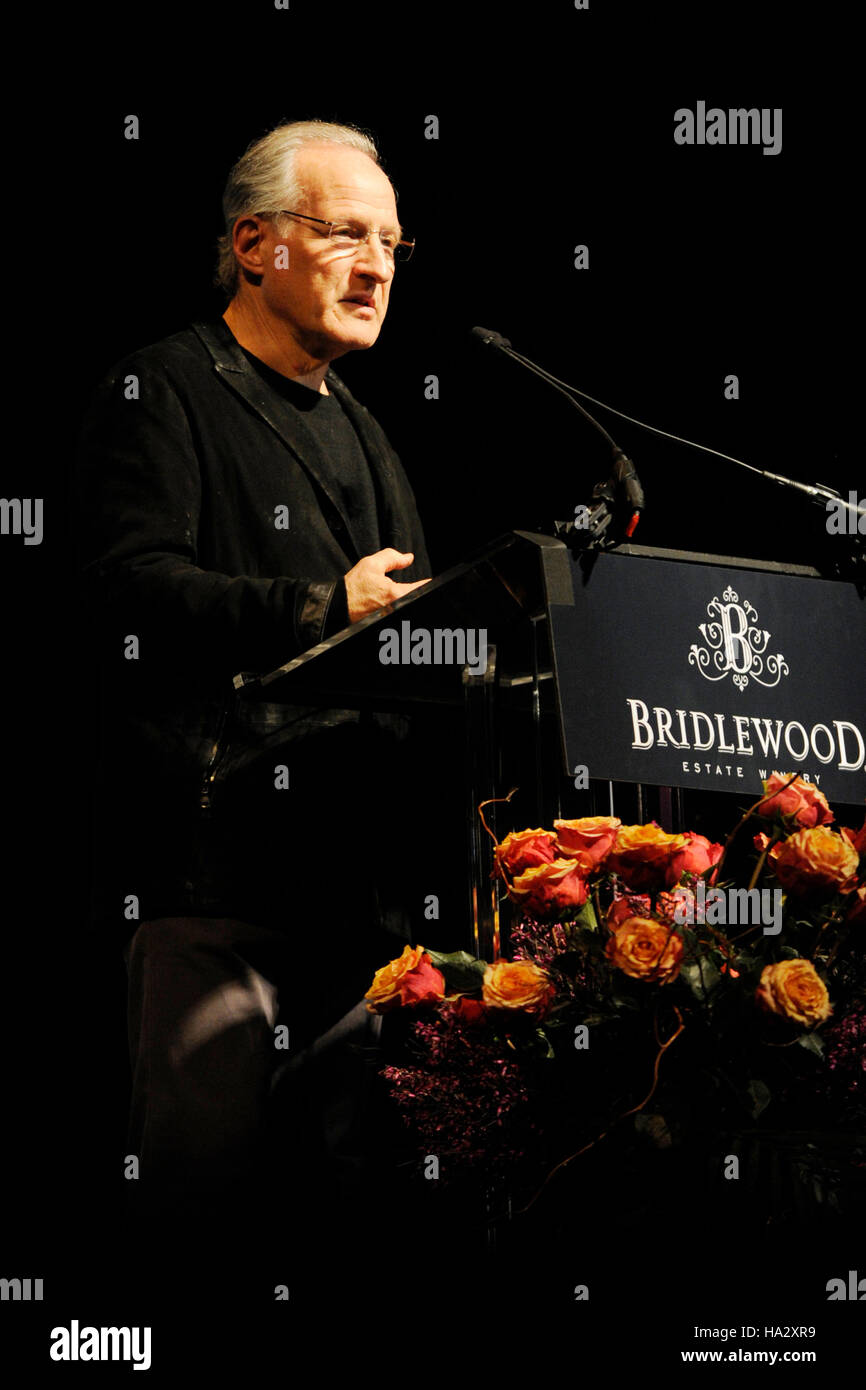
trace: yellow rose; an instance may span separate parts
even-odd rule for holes
[[[826,1019],[832,1011],[827,990],[810,961],[802,959],[789,959],[764,967],[756,996],[757,1001],[766,1009],[803,1025],[813,1025]]]
[[[674,856],[689,845],[689,836],[667,834],[655,822],[643,825],[624,826],[619,829],[604,866],[607,871],[617,873],[631,890],[638,892],[654,892],[665,886],[671,887],[677,880],[672,867]]]
[[[631,977],[666,985],[678,976],[684,947],[682,940],[670,927],[654,919],[632,915],[620,924],[608,940],[606,953],[609,960]]]
[[[821,892],[851,892],[855,886],[860,857],[855,847],[839,833],[822,826],[799,830],[771,850],[769,857],[782,887],[797,896]]]
[[[516,1010],[541,1016],[545,1013],[555,994],[555,988],[546,973],[529,961],[510,962],[499,961],[486,967],[483,980],[482,995],[485,1004],[490,1008]]]

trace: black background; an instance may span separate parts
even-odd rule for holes
[[[45,498],[45,538],[38,548],[4,536],[5,925],[3,1189],[8,1209],[2,1274],[54,1277],[48,1311],[13,1309],[23,1354],[47,1359],[47,1332],[25,1333],[80,1315],[67,1291],[87,1266],[93,1295],[83,1318],[100,1321],[98,1290],[122,1290],[124,1275],[104,1252],[123,1151],[124,1065],[123,970],[87,932],[88,779],[95,723],[90,672],[80,657],[68,498],[70,458],[89,391],[117,358],[224,307],[211,282],[224,176],[248,143],[282,120],[315,117],[358,124],[375,134],[417,252],[398,276],[383,337],[371,352],[341,360],[337,371],[383,424],[411,476],[437,571],[511,526],[532,528],[571,514],[606,470],[606,454],[566,401],[469,337],[473,324],[489,325],[557,375],[637,418],[791,477],[863,490],[863,468],[854,438],[854,193],[860,156],[854,85],[847,76],[854,41],[841,5],[592,3],[585,13],[566,3],[378,6],[294,0],[286,12],[252,0],[242,5],[142,6],[47,12],[12,50],[24,87],[6,131],[6,188],[11,194],[6,284],[6,496]],[[636,464],[648,495],[640,542],[814,564],[828,544],[821,511],[727,464],[602,416]],[[784,108],[783,151],[674,145],[674,110],[707,106]],[[853,1308],[825,1302],[825,1280],[866,1262],[852,1235],[838,1269],[807,1247],[798,1274],[798,1320],[821,1326],[820,1357],[829,1359]],[[705,1307],[707,1326],[759,1320],[736,1302],[737,1271],[750,1263],[746,1251],[727,1251],[729,1302]],[[674,1365],[691,1329],[674,1323],[647,1353],[652,1365]],[[376,1247],[376,1259],[393,1263],[441,1236],[428,1230]],[[698,1232],[677,1223],[683,1284],[702,1267]],[[583,1354],[601,1357],[613,1307],[594,1308],[596,1338]],[[572,1337],[579,1326],[566,1289],[557,1317]],[[589,245],[589,271],[573,268],[574,246]],[[724,377],[738,375],[740,400],[724,399]],[[139,141],[124,139],[124,117],[139,117]],[[440,400],[424,399],[427,375],[439,377]],[[425,140],[425,117],[439,116],[439,140]],[[336,1281],[348,1305],[355,1272]],[[120,1323],[142,1321],[133,1308],[113,1314]],[[418,1315],[426,1326],[439,1317],[429,1302]]]

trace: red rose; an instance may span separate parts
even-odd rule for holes
[[[494,851],[495,865],[494,873],[503,878],[506,883],[523,873],[526,869],[546,863],[552,863],[555,858],[555,836],[553,832],[540,829],[528,829],[522,831],[509,833],[501,843],[497,844]]]
[[[467,996],[460,996],[450,1004],[451,1012],[471,1026],[477,1025],[485,1018],[487,1011],[485,1003],[481,1000],[477,1000]]]
[[[864,825],[857,831],[847,827],[840,827],[841,833],[855,849],[861,858],[866,854],[866,821],[864,821]]]
[[[866,923],[866,885],[860,885],[853,894],[850,907],[846,915],[846,921],[852,924],[857,924]]]
[[[683,874],[687,872],[696,875],[700,875],[713,865],[718,863],[723,851],[723,845],[716,843],[712,843],[704,836],[691,832],[684,832],[687,843],[683,849],[677,851],[672,855],[667,874],[667,886],[671,887],[679,882]],[[715,882],[715,875],[710,875],[710,882]]]
[[[823,794],[811,783],[797,777],[788,787],[784,786],[791,774],[781,774],[774,771],[770,778],[763,782],[764,797],[756,809],[756,814],[767,819],[779,818],[796,823],[800,828],[810,828],[828,824],[834,817]]]
[[[561,855],[578,860],[584,873],[592,873],[607,856],[615,840],[621,822],[617,817],[580,817],[574,820],[554,820],[554,827],[557,832],[556,847]]]
[[[607,913],[606,924],[609,930],[615,931],[621,923],[631,917],[638,916],[649,916],[652,908],[650,895],[625,894],[616,898],[611,905]]]
[[[434,1002],[445,995],[445,982],[442,974],[432,963],[429,957],[425,954],[421,962],[416,968],[405,975],[399,988],[402,1006],[415,1005]]]

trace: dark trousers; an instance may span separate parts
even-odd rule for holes
[[[232,1188],[253,1190],[295,1162],[313,1168],[330,1161],[350,1166],[360,1127],[369,1069],[369,1044],[375,1041],[378,1021],[361,1002],[315,1041],[293,1034],[291,1011],[281,1014],[281,1002],[288,998],[293,956],[287,935],[239,920],[223,918],[161,918],[141,924],[126,951],[129,985],[128,1027],[132,1077],[129,1152],[139,1157],[141,1184],[179,1193],[219,1193]],[[275,1046],[280,1024],[289,1029],[289,1050]]]

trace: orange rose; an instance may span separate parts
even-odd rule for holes
[[[723,846],[718,843],[711,843],[705,836],[692,832],[685,832],[686,846],[673,854],[667,876],[667,885],[672,886],[678,883],[685,872],[700,876],[711,866],[718,863],[723,851]],[[710,875],[710,882],[714,882],[715,876]]]
[[[826,987],[809,961],[802,959],[789,959],[764,967],[756,996],[758,1003],[769,1011],[786,1017],[798,1023],[811,1026],[826,1019],[832,1011]]]
[[[854,889],[860,857],[849,841],[836,832],[820,826],[799,830],[769,851],[769,857],[782,887],[795,895],[804,895],[822,892],[850,892]]]
[[[587,883],[581,875],[580,865],[573,859],[557,859],[551,863],[529,868],[516,878],[508,889],[509,895],[527,916],[545,917],[582,906],[587,897]]]
[[[664,984],[671,982],[678,975],[684,948],[682,939],[667,926],[652,918],[631,916],[619,925],[607,942],[606,953],[612,963],[633,978]]]
[[[499,961],[486,967],[483,981],[482,996],[485,1004],[490,1008],[520,1011],[540,1017],[545,1014],[555,994],[555,988],[546,973],[529,961],[510,962]]]
[[[409,1006],[433,1002],[445,995],[445,982],[442,973],[432,965],[430,957],[421,946],[412,947],[408,945],[404,949],[402,955],[377,971],[370,988],[364,996],[368,1001],[367,1010],[376,1013],[383,1013],[403,1005]]]
[[[770,778],[763,782],[765,796],[756,809],[756,814],[767,819],[780,817],[793,822],[803,829],[829,824],[834,817],[822,792],[812,784],[799,777],[785,788],[790,774],[781,774],[774,771]]]
[[[510,879],[523,873],[526,869],[546,863],[552,863],[555,857],[554,847],[556,838],[553,832],[540,829],[529,829],[521,831],[509,833],[501,843],[497,844],[494,851],[495,865],[494,872],[508,883]]]
[[[574,820],[554,820],[554,827],[557,832],[556,848],[564,856],[576,859],[585,873],[593,872],[606,857],[612,846],[621,823],[620,818],[600,816],[579,818]]]
[[[605,869],[618,874],[631,889],[653,892],[677,882],[671,876],[673,855],[686,848],[688,841],[686,835],[668,835],[655,822],[644,825],[624,826],[619,829],[612,849],[605,862]]]

